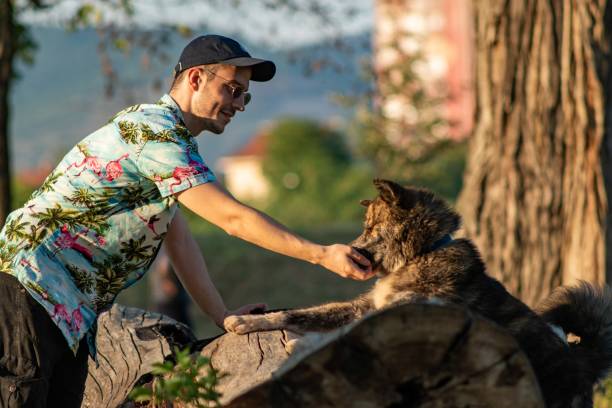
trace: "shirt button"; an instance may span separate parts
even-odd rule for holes
[[[15,392],[16,388],[17,387],[13,384],[11,384],[8,389],[9,389],[10,392]]]

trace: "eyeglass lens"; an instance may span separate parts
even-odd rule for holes
[[[242,88],[236,87],[230,87],[232,92],[232,97],[235,99],[239,98],[240,96],[244,94],[244,105],[247,105],[251,100],[251,95],[249,92],[245,92]]]

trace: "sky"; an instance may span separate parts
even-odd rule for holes
[[[311,13],[290,11],[284,7],[273,9],[264,6],[264,4],[283,2],[276,0],[133,0],[134,7],[139,18],[135,21],[126,20],[124,13],[116,12],[116,8],[105,6],[109,2],[74,0],[54,0],[56,5],[42,11],[24,13],[22,18],[25,22],[38,25],[59,26],[80,7],[85,3],[97,4],[103,10],[102,21],[111,22],[131,26],[135,23],[145,28],[153,28],[162,24],[179,24],[199,29],[203,27],[209,31],[221,31],[234,34],[253,43],[261,44],[277,49],[299,47],[319,42],[328,36],[337,35],[355,35],[371,30],[373,23],[373,0],[348,0],[320,1],[328,10],[331,21],[324,23]],[[307,7],[311,0],[294,0],[302,7]],[[352,10],[352,14],[347,14],[347,10]]]

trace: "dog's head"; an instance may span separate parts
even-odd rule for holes
[[[366,256],[380,275],[385,275],[399,268],[412,258],[430,251],[444,238],[458,229],[461,221],[459,216],[456,212],[449,208],[445,201],[426,190],[403,187],[396,183],[385,180],[375,179],[374,182],[379,194],[374,200],[365,200],[360,203],[367,207],[363,232],[351,245]]]

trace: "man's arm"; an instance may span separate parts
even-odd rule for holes
[[[169,228],[164,244],[175,271],[182,283],[201,310],[210,316],[219,327],[223,328],[223,320],[227,315],[248,313],[254,308],[265,308],[264,304],[247,305],[233,312],[228,311],[219,293],[210,278],[201,250],[192,235],[184,218],[179,210],[176,214]]]
[[[349,246],[340,244],[324,246],[313,243],[292,233],[283,226],[261,212],[238,201],[216,182],[211,182],[188,189],[178,194],[179,202],[203,218],[225,230],[228,234],[235,236],[272,251],[320,265],[344,277],[349,277],[359,280],[363,280],[373,276],[369,261],[361,254]]]

